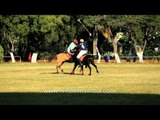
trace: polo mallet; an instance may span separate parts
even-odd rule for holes
[[[76,20],[78,21],[89,34],[90,37],[92,35],[82,22],[81,23],[80,19]]]

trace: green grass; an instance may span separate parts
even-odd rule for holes
[[[90,76],[87,74],[89,73],[88,69],[85,69],[85,75],[82,76],[79,71],[79,68],[77,68],[74,75],[69,74],[73,66],[73,63],[66,63],[62,66],[64,69],[64,73],[56,74],[55,63],[38,63],[34,64],[30,63],[0,63],[0,104],[54,104],[59,105],[86,104],[97,105],[101,104],[114,105],[125,105],[130,104],[145,105],[160,104],[160,63],[146,63],[142,64],[136,63],[124,63],[118,64],[110,63],[103,63],[97,64],[100,73],[96,73],[94,67],[92,67],[92,75]]]

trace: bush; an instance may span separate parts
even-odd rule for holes
[[[42,60],[46,59],[46,60],[50,58],[51,56],[51,54],[47,52],[43,52],[39,53],[38,59]]]
[[[4,50],[2,46],[0,44],[0,63],[3,59],[4,55]]]

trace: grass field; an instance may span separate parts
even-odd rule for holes
[[[55,63],[38,63],[34,64],[25,62],[27,63],[0,63],[0,104],[3,105],[160,105],[160,63],[146,63],[142,64],[136,63],[124,63],[118,64],[110,63],[101,63],[97,64],[99,71],[97,74],[93,66],[92,69],[92,75],[90,76],[87,74],[89,73],[88,69],[85,69],[85,75],[82,76],[79,71],[79,68],[77,68],[74,75],[69,74],[73,66],[73,63],[66,63],[62,66],[64,69],[64,73],[56,74]]]

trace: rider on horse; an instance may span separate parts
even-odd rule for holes
[[[79,43],[78,47],[80,50],[79,54],[77,55],[77,59],[79,62],[81,66],[82,64],[82,63],[80,59],[85,53],[86,55],[88,51],[87,46],[87,45],[86,41],[83,40],[85,39],[80,39],[80,45]]]
[[[67,49],[68,54],[69,54],[72,58],[75,53],[75,48],[77,47],[78,41],[77,39],[74,39],[70,44]]]

